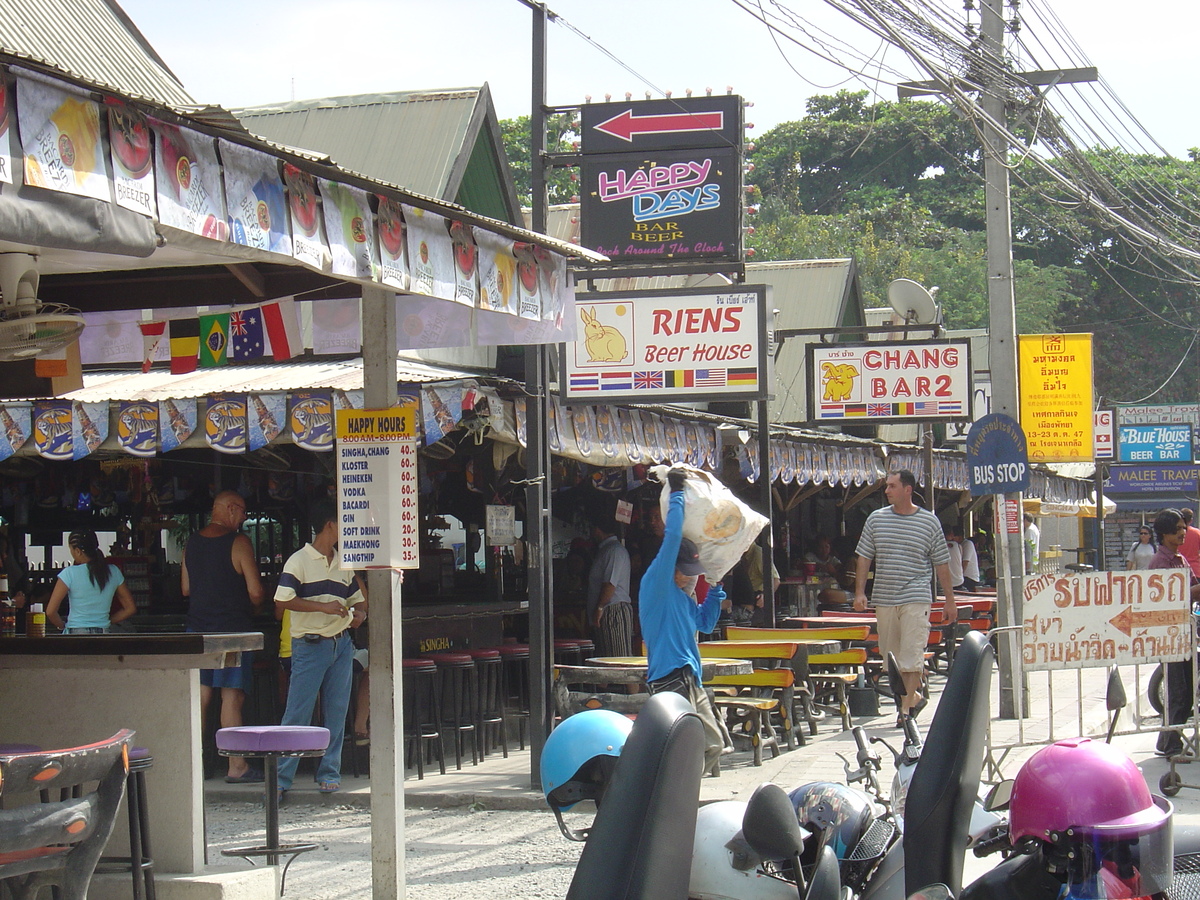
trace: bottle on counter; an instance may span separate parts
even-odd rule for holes
[[[29,613],[27,620],[26,633],[28,637],[46,637],[46,616],[42,603],[35,603],[30,606]]]
[[[6,574],[0,574],[0,637],[14,637],[16,633],[16,612],[15,605],[8,595],[8,580]]]

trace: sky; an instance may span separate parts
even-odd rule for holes
[[[120,0],[122,6],[196,100],[229,108],[360,93],[475,86],[488,81],[500,119],[527,114],[530,108],[530,10],[517,0],[214,0],[198,6],[161,0]],[[548,99],[551,105],[570,105],[633,93],[634,100],[662,90],[724,93],[728,85],[755,105],[747,111],[751,139],[779,123],[801,118],[807,97],[844,88],[856,90],[874,86],[793,44],[775,45],[765,27],[729,0],[691,0],[670,5],[638,0],[551,0],[548,7],[637,72],[640,80],[559,23],[548,28]],[[1200,104],[1194,86],[1194,37],[1200,27],[1200,6],[1180,0],[1152,0],[1141,5],[1107,0],[1023,0],[1049,7],[1129,112],[1166,151],[1181,157],[1200,142]],[[878,41],[820,0],[787,0],[788,5],[821,27],[897,67],[909,68],[897,49],[877,50]],[[962,0],[934,0],[961,16]],[[880,87],[883,99],[895,99],[894,87]]]

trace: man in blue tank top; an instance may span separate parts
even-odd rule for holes
[[[237,492],[227,489],[214,498],[209,524],[188,539],[181,568],[182,595],[189,598],[187,629],[192,632],[243,632],[255,630],[251,616],[263,603],[264,594],[252,543],[239,529],[246,517],[245,501]],[[201,670],[201,709],[202,727],[215,690],[220,689],[220,727],[234,727],[243,725],[242,710],[252,675],[253,652],[241,652],[241,666],[214,670]],[[250,783],[263,781],[262,771],[249,766],[245,758],[229,757],[228,783]]]

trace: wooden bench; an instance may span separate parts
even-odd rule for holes
[[[737,696],[716,696],[714,706],[725,713],[731,735],[740,735],[748,738],[752,748],[754,766],[761,766],[763,759],[762,750],[764,745],[771,749],[773,757],[779,757],[778,736],[771,721],[771,713],[779,713],[790,750],[793,746],[790,718],[793,692],[794,674],[791,667],[770,669],[756,669],[748,675],[715,676],[706,683],[717,689],[728,687],[738,690]]]
[[[847,731],[853,728],[846,691],[848,686],[858,681],[867,660],[867,649],[859,647],[828,654],[810,654],[807,660],[807,671],[804,676],[812,695],[813,701],[812,705],[819,709],[837,713],[841,719],[843,730]],[[820,702],[823,692],[833,690],[836,705]],[[810,728],[815,735],[815,724],[810,720]]]
[[[794,675],[793,660],[800,652],[796,641],[737,641],[737,647],[732,649],[728,641],[702,642],[698,644],[701,660],[734,657],[765,665],[755,667],[753,674],[746,676],[715,676],[704,681],[706,687],[762,688],[767,686],[751,682],[737,682],[739,678],[753,678],[760,673],[785,669],[792,674],[792,679],[780,689],[786,692],[786,697],[775,697],[783,704],[778,707],[764,708],[769,722],[769,713],[779,710],[788,750],[795,749],[798,736],[804,744],[803,735],[797,735],[792,716]],[[745,700],[739,693],[735,693],[734,699]],[[723,708],[731,708],[728,703]]]

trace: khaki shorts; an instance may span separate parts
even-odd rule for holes
[[[901,672],[919,672],[923,670],[924,652],[927,644],[930,627],[929,620],[932,603],[909,603],[876,606],[877,627],[880,654],[885,663],[888,651],[895,655]]]

